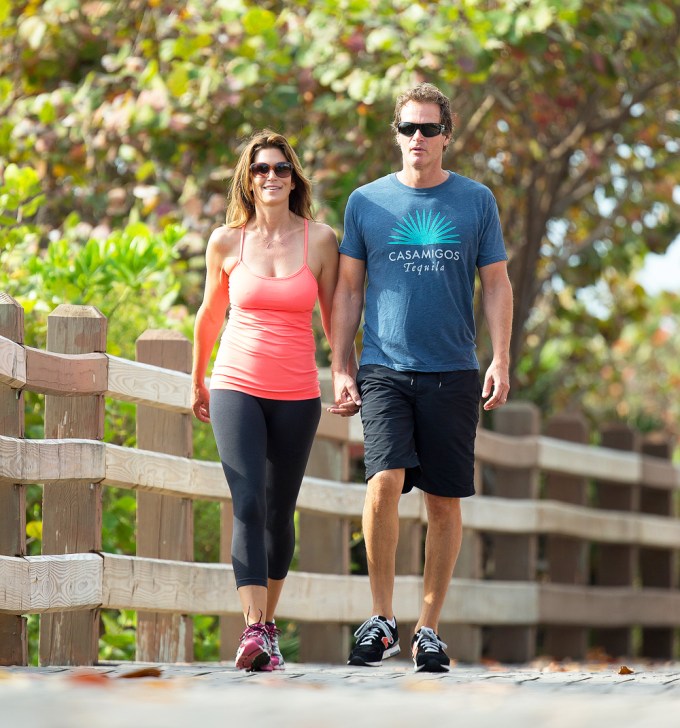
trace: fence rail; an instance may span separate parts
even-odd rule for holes
[[[48,319],[48,352],[23,345],[23,311],[10,297],[0,296],[0,664],[22,663],[27,659],[25,614],[41,614],[40,659],[45,664],[89,664],[97,661],[98,609],[138,610],[138,658],[163,661],[192,659],[190,614],[222,615],[222,656],[229,660],[242,617],[229,557],[230,495],[220,464],[191,458],[190,344],[174,332],[147,332],[138,341],[138,362],[129,361],[104,353],[106,320],[92,307],[60,306]],[[542,650],[556,657],[582,657],[590,645],[600,645],[612,654],[639,654],[655,657],[677,657],[680,620],[678,495],[680,470],[670,462],[671,443],[664,437],[643,438],[618,423],[602,430],[602,447],[590,446],[584,420],[572,414],[552,419],[542,433],[536,408],[517,402],[498,412],[493,432],[480,428],[477,441],[477,497],[463,501],[464,543],[442,616],[441,632],[457,658],[525,660]],[[324,412],[299,498],[300,540],[299,571],[290,573],[280,606],[280,616],[300,623],[301,659],[343,660],[347,652],[350,625],[363,621],[371,607],[368,577],[350,574],[350,532],[359,526],[365,486],[349,482],[351,468],[363,455],[360,418],[341,419]],[[422,558],[425,515],[422,499],[415,493],[400,501],[401,530],[394,606],[404,629],[417,620],[422,596]],[[104,553],[101,548],[101,488],[111,486],[138,491],[137,556]],[[211,500],[222,503],[221,564],[192,563],[192,501]],[[104,397],[138,404],[138,449],[102,442]],[[25,555],[25,485],[43,484],[43,555]],[[23,391],[45,394],[45,440],[23,438]]]

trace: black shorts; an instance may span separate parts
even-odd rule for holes
[[[478,370],[451,371],[438,373],[402,372],[378,365],[364,365],[359,370],[357,381],[362,400],[361,415],[364,431],[366,481],[383,470],[405,469],[404,494],[415,487],[434,495],[459,498],[474,495],[474,448],[481,395],[481,386]]]

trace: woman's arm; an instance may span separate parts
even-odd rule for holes
[[[315,245],[318,256],[319,271],[317,275],[318,291],[318,296],[322,325],[327,341],[331,342],[331,317],[333,297],[337,283],[339,254],[337,238],[333,230],[327,225],[315,224]]]
[[[203,422],[209,422],[209,393],[204,382],[207,368],[216,340],[223,325],[229,302],[228,288],[222,280],[226,260],[233,252],[234,238],[238,238],[238,231],[221,226],[211,234],[206,251],[206,280],[203,299],[195,319],[192,376],[192,408],[196,417]]]

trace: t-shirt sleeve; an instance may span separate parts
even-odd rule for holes
[[[367,257],[365,243],[360,225],[358,223],[358,208],[360,207],[361,197],[354,191],[350,196],[345,210],[344,221],[344,233],[339,252],[350,257],[365,261]]]
[[[487,196],[485,202],[485,209],[476,264],[478,268],[497,262],[507,260],[508,258],[505,248],[498,209],[496,201],[490,190],[487,190]]]

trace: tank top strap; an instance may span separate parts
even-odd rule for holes
[[[308,259],[308,221],[306,217],[304,220],[304,256],[303,261],[304,265],[307,265]]]
[[[245,222],[241,229],[241,234],[239,250],[239,254],[238,263],[242,262],[244,247],[245,234],[246,228]]]

